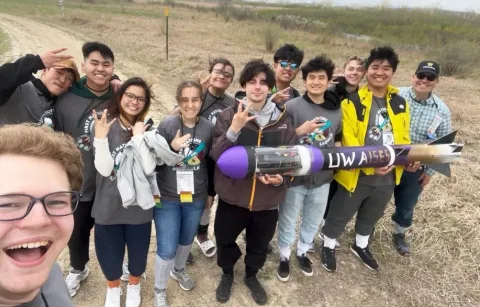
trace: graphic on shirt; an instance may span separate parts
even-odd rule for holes
[[[204,158],[204,151],[206,144],[199,139],[195,138],[195,139],[190,138],[187,141],[188,146],[181,150],[180,154],[184,156],[183,160],[173,167],[174,170],[186,170],[184,169],[193,170],[199,170],[201,162]]]
[[[300,144],[309,145],[314,145],[317,147],[321,147],[326,145],[333,139],[334,133],[332,130],[331,123],[328,119],[324,117],[320,117],[319,122],[324,124],[313,132],[305,136],[300,139]]]
[[[113,181],[116,179],[117,172],[120,166],[120,163],[123,151],[126,145],[127,144],[122,144],[115,148],[115,149],[112,153],[112,157],[114,161],[114,167],[109,177],[110,180]]]
[[[381,108],[376,112],[375,117],[375,125],[369,129],[368,133],[368,137],[373,140],[377,141],[382,137],[382,133],[388,132],[392,132],[392,127],[386,108]]]
[[[38,123],[42,125],[45,125],[52,128],[54,127],[53,120],[53,109],[49,109],[45,111],[40,118]]]
[[[76,143],[77,147],[82,150],[86,151],[90,151],[91,147],[92,147],[91,140],[90,136],[94,126],[94,122],[93,115],[89,115],[84,122],[83,126],[84,128],[84,134],[77,138]],[[98,117],[102,117],[103,111],[97,111]]]
[[[214,124],[216,124],[216,122],[218,115],[222,110],[220,109],[216,109],[212,111],[208,116],[208,120],[212,122]]]

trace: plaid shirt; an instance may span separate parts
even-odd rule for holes
[[[409,105],[411,118],[410,125],[410,135],[412,143],[420,143],[430,138],[435,139],[450,133],[452,128],[450,110],[440,98],[432,93],[427,100],[422,101],[416,100],[416,95],[411,87],[399,87],[399,95],[403,97]],[[436,119],[442,119],[434,131],[433,129]],[[430,175],[434,175],[435,171],[427,168],[426,173]],[[431,130],[429,136],[429,130]]]

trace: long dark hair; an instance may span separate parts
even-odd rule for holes
[[[121,108],[121,100],[127,89],[131,86],[138,86],[144,89],[145,93],[145,104],[143,110],[136,117],[134,123],[129,123],[133,125],[138,121],[143,121],[146,115],[149,110],[153,97],[150,86],[148,85],[146,81],[139,77],[134,77],[125,81],[121,86],[116,95],[110,102],[108,107],[108,111],[109,117],[114,118],[125,114]]]

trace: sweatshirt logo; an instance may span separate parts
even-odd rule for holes
[[[53,120],[53,109],[49,109],[45,111],[40,118],[38,123],[42,125],[45,125],[52,128],[54,127]]]
[[[387,109],[385,108],[381,108],[376,112],[375,117],[375,126],[371,127],[368,131],[368,137],[374,141],[378,141],[381,137],[383,132],[391,132],[392,130],[392,126],[388,116]]]
[[[122,145],[117,146],[114,150],[111,155],[114,162],[114,167],[109,177],[110,180],[112,181],[116,180],[117,173],[120,166],[120,163],[124,148],[125,148],[126,144],[122,144]]]
[[[214,124],[216,124],[216,122],[218,115],[222,110],[220,109],[216,109],[212,111],[208,116],[208,120],[212,122]]]
[[[201,162],[204,158],[204,151],[206,144],[197,138],[193,139],[191,138],[187,140],[188,146],[181,150],[180,154],[184,156],[183,160],[173,167],[174,170],[186,170],[184,169],[193,170],[199,170]]]
[[[78,148],[85,151],[90,151],[91,147],[92,147],[91,140],[91,134],[93,129],[94,123],[93,115],[89,115],[86,119],[83,126],[84,128],[83,134],[84,132],[84,134],[77,138],[76,143]],[[103,111],[97,111],[98,117],[102,117]]]
[[[300,141],[301,144],[312,145],[319,148],[328,145],[333,138],[333,132],[331,128],[331,123],[328,119],[324,117],[320,117],[319,122],[323,124],[323,125],[313,132],[301,138]]]

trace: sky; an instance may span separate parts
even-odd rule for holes
[[[432,7],[458,11],[469,11],[473,10],[480,13],[480,0],[265,0],[265,2],[289,2],[306,3],[304,2],[315,3],[322,2],[335,5],[360,5],[364,6],[373,5],[387,4],[392,7],[404,6],[413,7]]]

